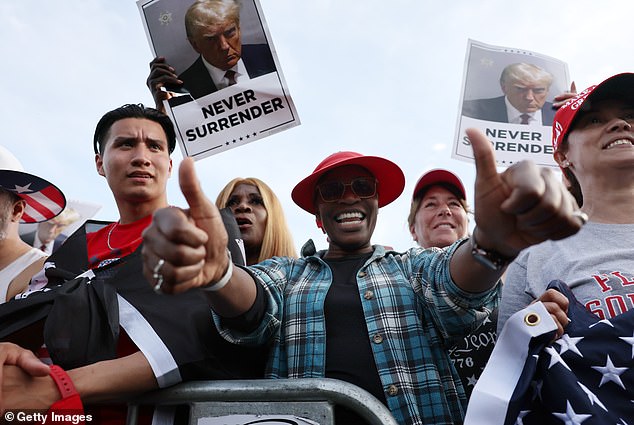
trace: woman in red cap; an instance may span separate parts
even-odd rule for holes
[[[497,284],[507,262],[524,247],[550,237],[561,238],[576,232],[582,224],[573,216],[574,203],[554,174],[523,162],[498,175],[491,145],[480,131],[469,131],[478,167],[476,197],[481,213],[476,212],[475,240],[457,242],[445,251],[415,248],[401,254],[370,244],[379,208],[398,198],[404,186],[403,172],[393,163],[385,159],[346,151],[331,155],[293,189],[292,198],[299,206],[314,215],[318,225],[328,234],[328,249],[302,259],[276,257],[245,269],[232,267],[226,249],[227,238],[216,208],[202,193],[190,159],[181,162],[180,184],[190,209],[186,211],[173,208],[159,210],[144,235],[144,271],[150,279],[157,263],[162,263],[161,276],[164,292],[178,293],[198,286],[205,291],[214,312],[214,320],[224,337],[237,344],[272,344],[266,375],[271,378],[333,377],[357,384],[383,401],[401,424],[454,424],[463,421],[465,395],[455,384],[457,379],[444,345],[446,339],[461,335],[479,325],[495,302]],[[337,423],[360,423],[338,415]],[[537,226],[540,235],[528,240]]]
[[[445,248],[459,240],[468,237],[468,207],[465,188],[460,178],[449,170],[441,169],[432,169],[421,176],[415,186],[408,216],[408,225],[413,238],[423,248],[435,247]],[[491,354],[496,340],[497,314],[497,306],[495,306],[483,324],[476,330],[455,341],[448,348],[451,360],[459,375],[468,399]]]
[[[445,247],[460,239],[468,236],[468,208],[464,186],[458,176],[448,170],[440,169],[433,169],[422,175],[415,185],[408,220],[409,229],[415,242],[424,247]]]
[[[634,240],[631,236],[634,231],[634,135],[634,74],[628,73],[612,76],[598,85],[590,87],[568,102],[556,113],[553,129],[554,156],[581,208],[590,220],[580,233],[560,241],[547,241],[522,252],[507,271],[500,309],[499,330],[511,314],[525,307],[545,291],[549,282],[556,279],[566,282],[579,302],[602,319],[613,317],[634,307]]]
[[[466,423],[482,423],[478,416],[493,407],[505,417],[487,418],[493,424],[515,420],[527,425],[556,422],[577,423],[630,423],[634,417],[632,408],[634,324],[634,151],[634,73],[613,76],[570,99],[556,112],[553,124],[554,157],[581,209],[580,217],[587,222],[578,233],[565,239],[545,241],[522,251],[507,269],[500,304],[496,350],[473,395]],[[538,322],[530,324],[528,310],[537,307],[529,304],[547,297],[558,304],[567,315],[557,321],[566,324],[566,334],[550,344],[546,344],[550,337],[539,339],[551,329],[536,332]]]

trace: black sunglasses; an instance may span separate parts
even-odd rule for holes
[[[316,185],[322,200],[325,202],[335,202],[341,199],[345,192],[345,187],[350,186],[353,193],[360,198],[370,198],[376,195],[377,183],[376,179],[362,177],[360,178],[356,178],[347,184],[340,181],[331,181]]]

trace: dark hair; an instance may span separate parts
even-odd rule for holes
[[[110,129],[115,122],[127,118],[135,118],[151,120],[161,125],[167,137],[169,152],[171,154],[175,148],[176,138],[174,127],[169,117],[156,109],[144,106],[142,103],[137,104],[126,104],[104,114],[97,124],[94,135],[93,141],[95,154],[101,154]]]
[[[566,179],[566,186],[568,190],[574,197],[579,207],[583,206],[583,196],[582,192],[581,187],[576,177],[572,171],[568,168],[561,168],[563,174]],[[559,147],[557,151],[566,152],[568,148],[568,135],[565,135]]]
[[[2,198],[1,194],[6,194],[9,204],[13,204],[17,202],[23,198],[19,197],[16,193],[6,189],[2,188],[0,188],[0,198]]]

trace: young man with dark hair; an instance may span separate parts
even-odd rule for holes
[[[105,178],[112,192],[119,211],[119,220],[85,236],[76,234],[54,256],[56,268],[76,275],[90,268],[87,274],[90,284],[81,284],[61,297],[55,299],[46,319],[45,343],[53,363],[68,369],[66,380],[72,382],[84,403],[127,400],[129,396],[164,387],[186,380],[242,378],[258,376],[264,358],[262,350],[237,350],[221,338],[209,320],[209,306],[200,291],[192,291],[175,301],[154,292],[143,276],[139,250],[142,232],[150,224],[154,211],[168,206],[166,184],[172,169],[170,154],[175,146],[174,131],[170,120],[158,111],[139,105],[125,105],[104,115],[97,125],[94,140],[96,171]],[[49,374],[49,368],[37,360],[24,349],[14,344],[4,343],[0,345],[0,364],[4,364],[2,382],[4,388],[0,408],[47,409],[61,397]],[[95,411],[99,420],[123,423],[125,409],[114,410],[109,407]],[[7,392],[6,388],[20,388],[28,384],[33,389]],[[15,302],[28,301],[34,294]]]

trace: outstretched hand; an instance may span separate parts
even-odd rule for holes
[[[549,239],[561,239],[576,233],[581,227],[583,223],[575,213],[578,209],[577,204],[560,181],[550,169],[537,167],[533,162],[527,161],[518,162],[501,173],[497,172],[493,148],[490,142],[480,130],[467,128],[467,133],[473,149],[477,172],[475,184],[475,203],[476,239],[481,246],[491,249],[511,258],[517,255],[522,249]]]
[[[183,160],[179,168],[179,182],[181,190],[190,208],[185,210],[174,207],[163,208],[155,212],[152,223],[143,233],[144,242],[142,252],[144,263],[143,273],[150,283],[156,284],[160,277],[162,282],[161,291],[167,293],[178,293],[219,280],[228,266],[227,246],[228,238],[219,210],[203,193],[195,171],[193,159],[188,157]]]

